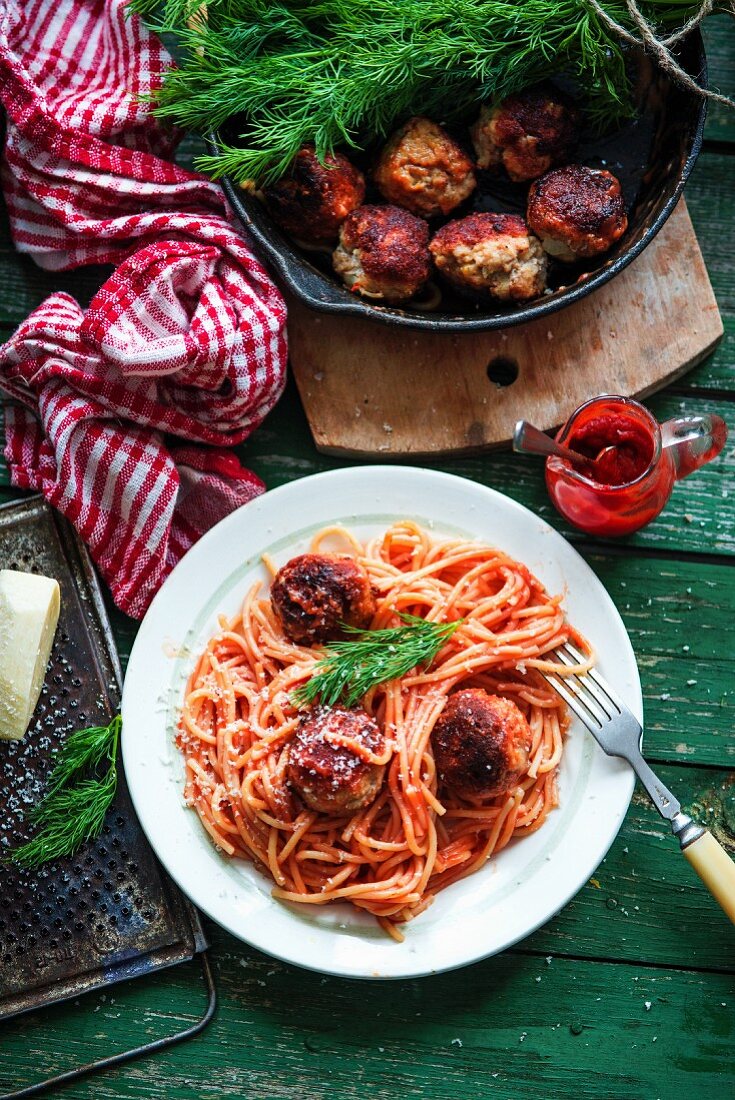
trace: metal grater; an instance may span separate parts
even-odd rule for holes
[[[10,865],[0,868],[0,1020],[189,959],[207,946],[198,916],[161,869],[138,824],[119,764],[119,787],[101,836],[71,857],[29,872]],[[23,813],[41,796],[53,761],[53,751],[71,730],[107,723],[120,707],[121,673],[103,602],[87,552],[71,528],[39,498],[0,508],[0,566],[55,576],[61,587],[61,615],[43,692],[25,739],[17,742],[0,742],[0,852],[28,838]]]

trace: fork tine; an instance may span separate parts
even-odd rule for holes
[[[607,709],[603,702],[597,698],[594,692],[589,690],[589,686],[579,677],[575,675],[568,676],[558,673],[558,677],[564,684],[569,692],[574,694],[583,705],[588,709],[600,726],[610,720],[612,708],[608,702]],[[562,654],[557,651],[556,656],[560,658],[560,664],[564,667],[570,667]]]
[[[593,668],[582,674],[581,680],[586,677],[594,681],[595,685],[605,694],[621,715],[626,708],[624,703],[604,678]],[[585,660],[585,656],[570,643],[568,642],[559,649],[567,651],[576,662],[583,663]]]
[[[543,676],[565,701],[573,712],[587,728],[594,732],[598,731],[602,728],[602,724],[596,716],[592,715],[590,711],[579,702],[577,697],[566,688],[560,677],[542,671]]]
[[[579,673],[569,678],[574,686],[578,684],[595,699],[607,718],[611,718],[619,713],[619,709],[587,673]],[[572,656],[566,653],[563,647],[556,651],[556,656],[568,667],[578,663]]]

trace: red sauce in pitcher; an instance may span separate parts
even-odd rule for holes
[[[588,401],[576,410],[555,438],[590,461],[577,468],[568,460],[550,456],[546,463],[546,480],[549,493],[558,511],[578,528],[597,536],[620,536],[636,531],[656,517],[667,503],[675,482],[689,475],[721,453],[727,438],[727,427],[723,419],[715,414],[678,416],[660,425],[648,410],[632,399],[615,396],[602,396]]]
[[[668,499],[676,477],[673,458],[662,448],[660,427],[651,414],[641,406],[624,398],[602,397],[580,407],[557,436],[557,440],[591,460],[587,465],[576,468],[567,460],[554,457],[548,459],[546,465],[547,487],[555,506],[569,521],[586,532],[600,536],[617,536],[631,533],[648,523],[659,513]]]
[[[621,486],[634,481],[644,473],[650,464],[654,453],[654,437],[632,417],[614,413],[596,416],[575,428],[567,442],[568,447],[591,460],[590,465],[584,471],[590,479],[602,485]]]

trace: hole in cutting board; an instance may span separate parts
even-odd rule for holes
[[[519,375],[519,366],[516,360],[512,358],[503,356],[499,356],[492,359],[487,366],[486,371],[488,379],[494,384],[500,387],[506,387],[512,385],[517,379]]]

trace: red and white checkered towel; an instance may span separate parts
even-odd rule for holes
[[[86,263],[119,264],[84,312],[68,294],[53,294],[34,312],[0,351],[0,388],[17,402],[6,407],[6,456],[14,485],[38,490],[73,523],[88,545],[120,608],[138,618],[175,562],[209,526],[265,488],[226,448],[247,438],[279,398],[286,377],[285,312],[282,299],[244,239],[230,223],[218,186],[169,162],[177,138],[151,118],[141,97],[158,86],[170,57],[136,17],[126,17],[125,0],[5,0],[0,5],[0,95],[9,119],[2,178],[15,244],[44,268],[61,271]]]

